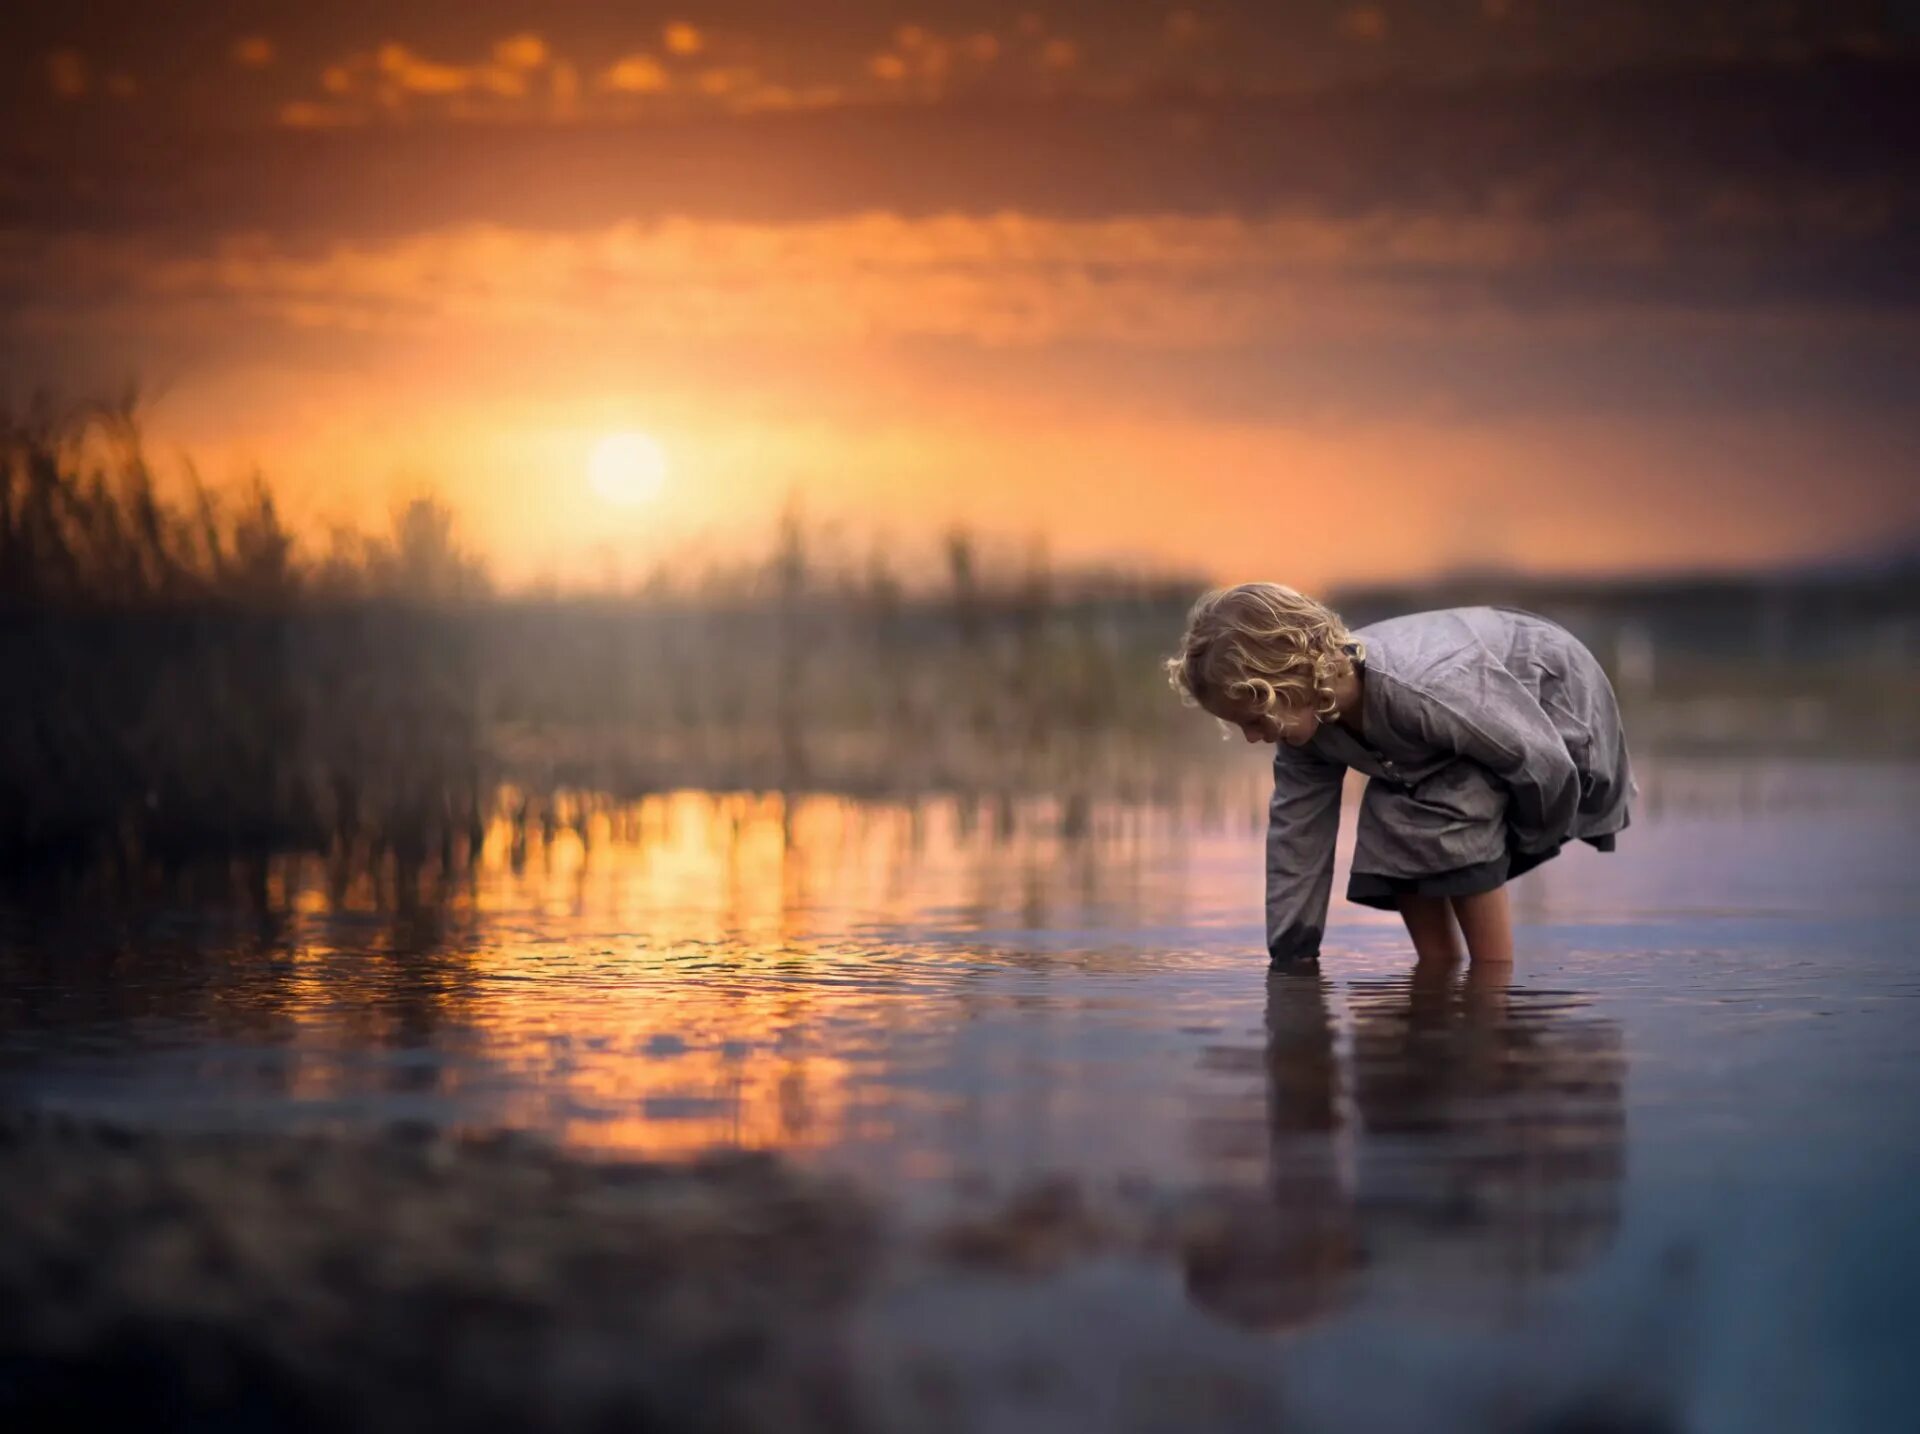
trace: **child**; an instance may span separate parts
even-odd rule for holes
[[[1206,594],[1193,606],[1179,652],[1166,662],[1169,680],[1183,699],[1276,749],[1266,851],[1266,939],[1274,964],[1317,959],[1327,912],[1343,779],[1350,766],[1370,775],[1360,808],[1347,899],[1402,914],[1419,960],[1456,961],[1462,934],[1473,961],[1510,961],[1511,931],[1504,882],[1552,857],[1572,837],[1611,852],[1637,792],[1614,692],[1595,657],[1562,626],[1518,608],[1480,606],[1426,611],[1388,619],[1353,633],[1324,605],[1277,583],[1250,583]]]

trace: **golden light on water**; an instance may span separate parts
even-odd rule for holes
[[[724,1147],[808,1151],[887,1141],[893,1126],[938,1118],[949,1096],[908,1079],[882,1092],[886,1043],[948,1009],[931,980],[979,952],[972,940],[905,949],[894,936],[928,911],[959,913],[961,926],[1026,921],[1073,931],[1116,919],[1164,919],[1169,900],[1191,910],[1195,889],[1166,817],[1097,803],[1085,842],[1062,837],[1053,799],[1028,800],[1014,813],[949,797],[914,803],[681,790],[616,804],[557,802],[554,830],[533,826],[517,861],[513,822],[496,816],[462,914],[445,915],[450,932],[471,919],[473,935],[437,951],[368,951],[337,941],[330,923],[347,913],[371,914],[382,900],[367,874],[335,893],[312,857],[281,861],[272,889],[313,925],[290,990],[273,997],[304,1060],[296,1091],[306,1101],[352,1100],[366,1095],[366,1072],[329,1063],[327,1043],[370,983],[400,1006],[423,1001],[440,1031],[460,1031],[477,1109],[508,1127],[546,1130],[575,1150],[662,1159]],[[1053,1122],[1105,1097],[1099,1084],[1062,1078],[1045,1114]],[[924,1145],[896,1152],[918,1175],[943,1174],[949,1155]],[[1076,960],[1103,967],[1135,958],[1083,952]],[[368,1025],[370,1039],[399,1040],[397,1028]],[[1257,774],[1242,809],[1261,812]]]
[[[657,499],[665,487],[668,470],[667,456],[662,444],[643,432],[630,431],[608,435],[594,446],[588,462],[588,480],[594,491],[609,502],[624,505],[637,505]]]

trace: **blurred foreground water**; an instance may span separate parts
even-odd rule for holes
[[[1356,800],[1350,791],[1332,927],[1321,968],[1268,976],[1259,932],[1262,764],[1250,758],[1246,794],[1203,812],[942,798],[905,803],[684,792],[588,807],[541,833],[496,826],[470,878],[404,892],[294,856],[137,905],[15,904],[0,931],[0,1106],[18,1118],[97,1125],[154,1152],[169,1200],[222,1202],[182,1149],[268,1188],[360,1160],[338,1141],[471,1139],[518,1131],[533,1159],[593,1167],[758,1149],[876,1244],[831,1248],[845,1285],[831,1304],[793,1294],[786,1324],[831,1328],[838,1394],[813,1410],[821,1427],[1859,1430],[1909,1428],[1920,1404],[1920,1243],[1906,1214],[1920,1169],[1920,974],[1913,965],[1920,766],[1834,763],[1648,762],[1641,805],[1616,855],[1572,849],[1514,886],[1521,956],[1511,975],[1415,971],[1396,918],[1340,902]],[[344,1245],[375,1263],[407,1192],[434,1227],[432,1192],[496,1189],[452,1157],[375,1173]],[[699,1392],[745,1377],[715,1366],[647,1417],[701,1428]],[[139,1218],[123,1172],[66,1198]],[[484,1241],[442,1253],[454,1283],[507,1256]],[[793,1424],[793,1405],[747,1401],[725,1427]],[[525,1405],[535,1422],[580,1423],[580,1407],[540,1394]],[[794,1225],[798,1241],[845,1238],[832,1220]],[[35,1177],[79,1167],[34,1145]],[[556,1277],[553,1320],[564,1326],[570,1281]],[[245,1149],[280,1151],[249,1177]]]

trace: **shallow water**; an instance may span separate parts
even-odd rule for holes
[[[1379,1428],[1442,1428],[1476,1367],[1618,1387],[1625,1369],[1686,1429],[1910,1428],[1920,1384],[1908,1358],[1920,1336],[1920,1241],[1906,1216],[1920,1163],[1920,977],[1911,947],[1920,904],[1920,769],[1696,764],[1649,768],[1634,823],[1611,856],[1576,845],[1513,887],[1521,957],[1509,978],[1416,974],[1396,919],[1337,900],[1321,970],[1268,977],[1258,926],[1261,845],[1258,794],[1207,821],[1097,809],[1088,836],[1062,839],[1047,808],[937,802],[915,807],[680,794],[589,817],[517,859],[503,831],[474,883],[391,915],[391,894],[330,882],[318,863],[280,863],[266,884],[269,915],[217,917],[182,907],[115,916],[12,912],[0,941],[0,1099],[166,1129],[516,1127],[593,1155],[681,1156],[717,1145],[766,1147],[855,1178],[906,1223],[940,1221],[1064,1181],[1093,1213],[1203,1202],[1214,1233],[1164,1258],[1089,1259],[1045,1282],[1048,1339],[1064,1363],[1125,1341],[1195,1341],[1225,1359],[1248,1329],[1290,1342],[1294,1404]],[[891,1308],[890,1322],[962,1346],[1021,1319],[948,1289],[936,1305]],[[1118,1302],[1135,1312],[1124,1330],[1098,1326]]]

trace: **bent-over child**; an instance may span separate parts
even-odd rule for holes
[[[1207,593],[1192,608],[1179,651],[1165,662],[1170,682],[1183,699],[1276,750],[1266,845],[1266,941],[1274,964],[1317,959],[1326,922],[1343,781],[1349,767],[1367,774],[1346,895],[1350,901],[1401,913],[1419,960],[1458,960],[1462,936],[1474,961],[1510,961],[1513,938],[1504,883],[1556,855],[1569,839],[1612,852],[1637,791],[1615,694],[1595,656],[1566,629],[1538,614],[1503,605],[1439,609],[1398,616],[1350,632],[1332,609],[1285,586],[1258,581]]]

